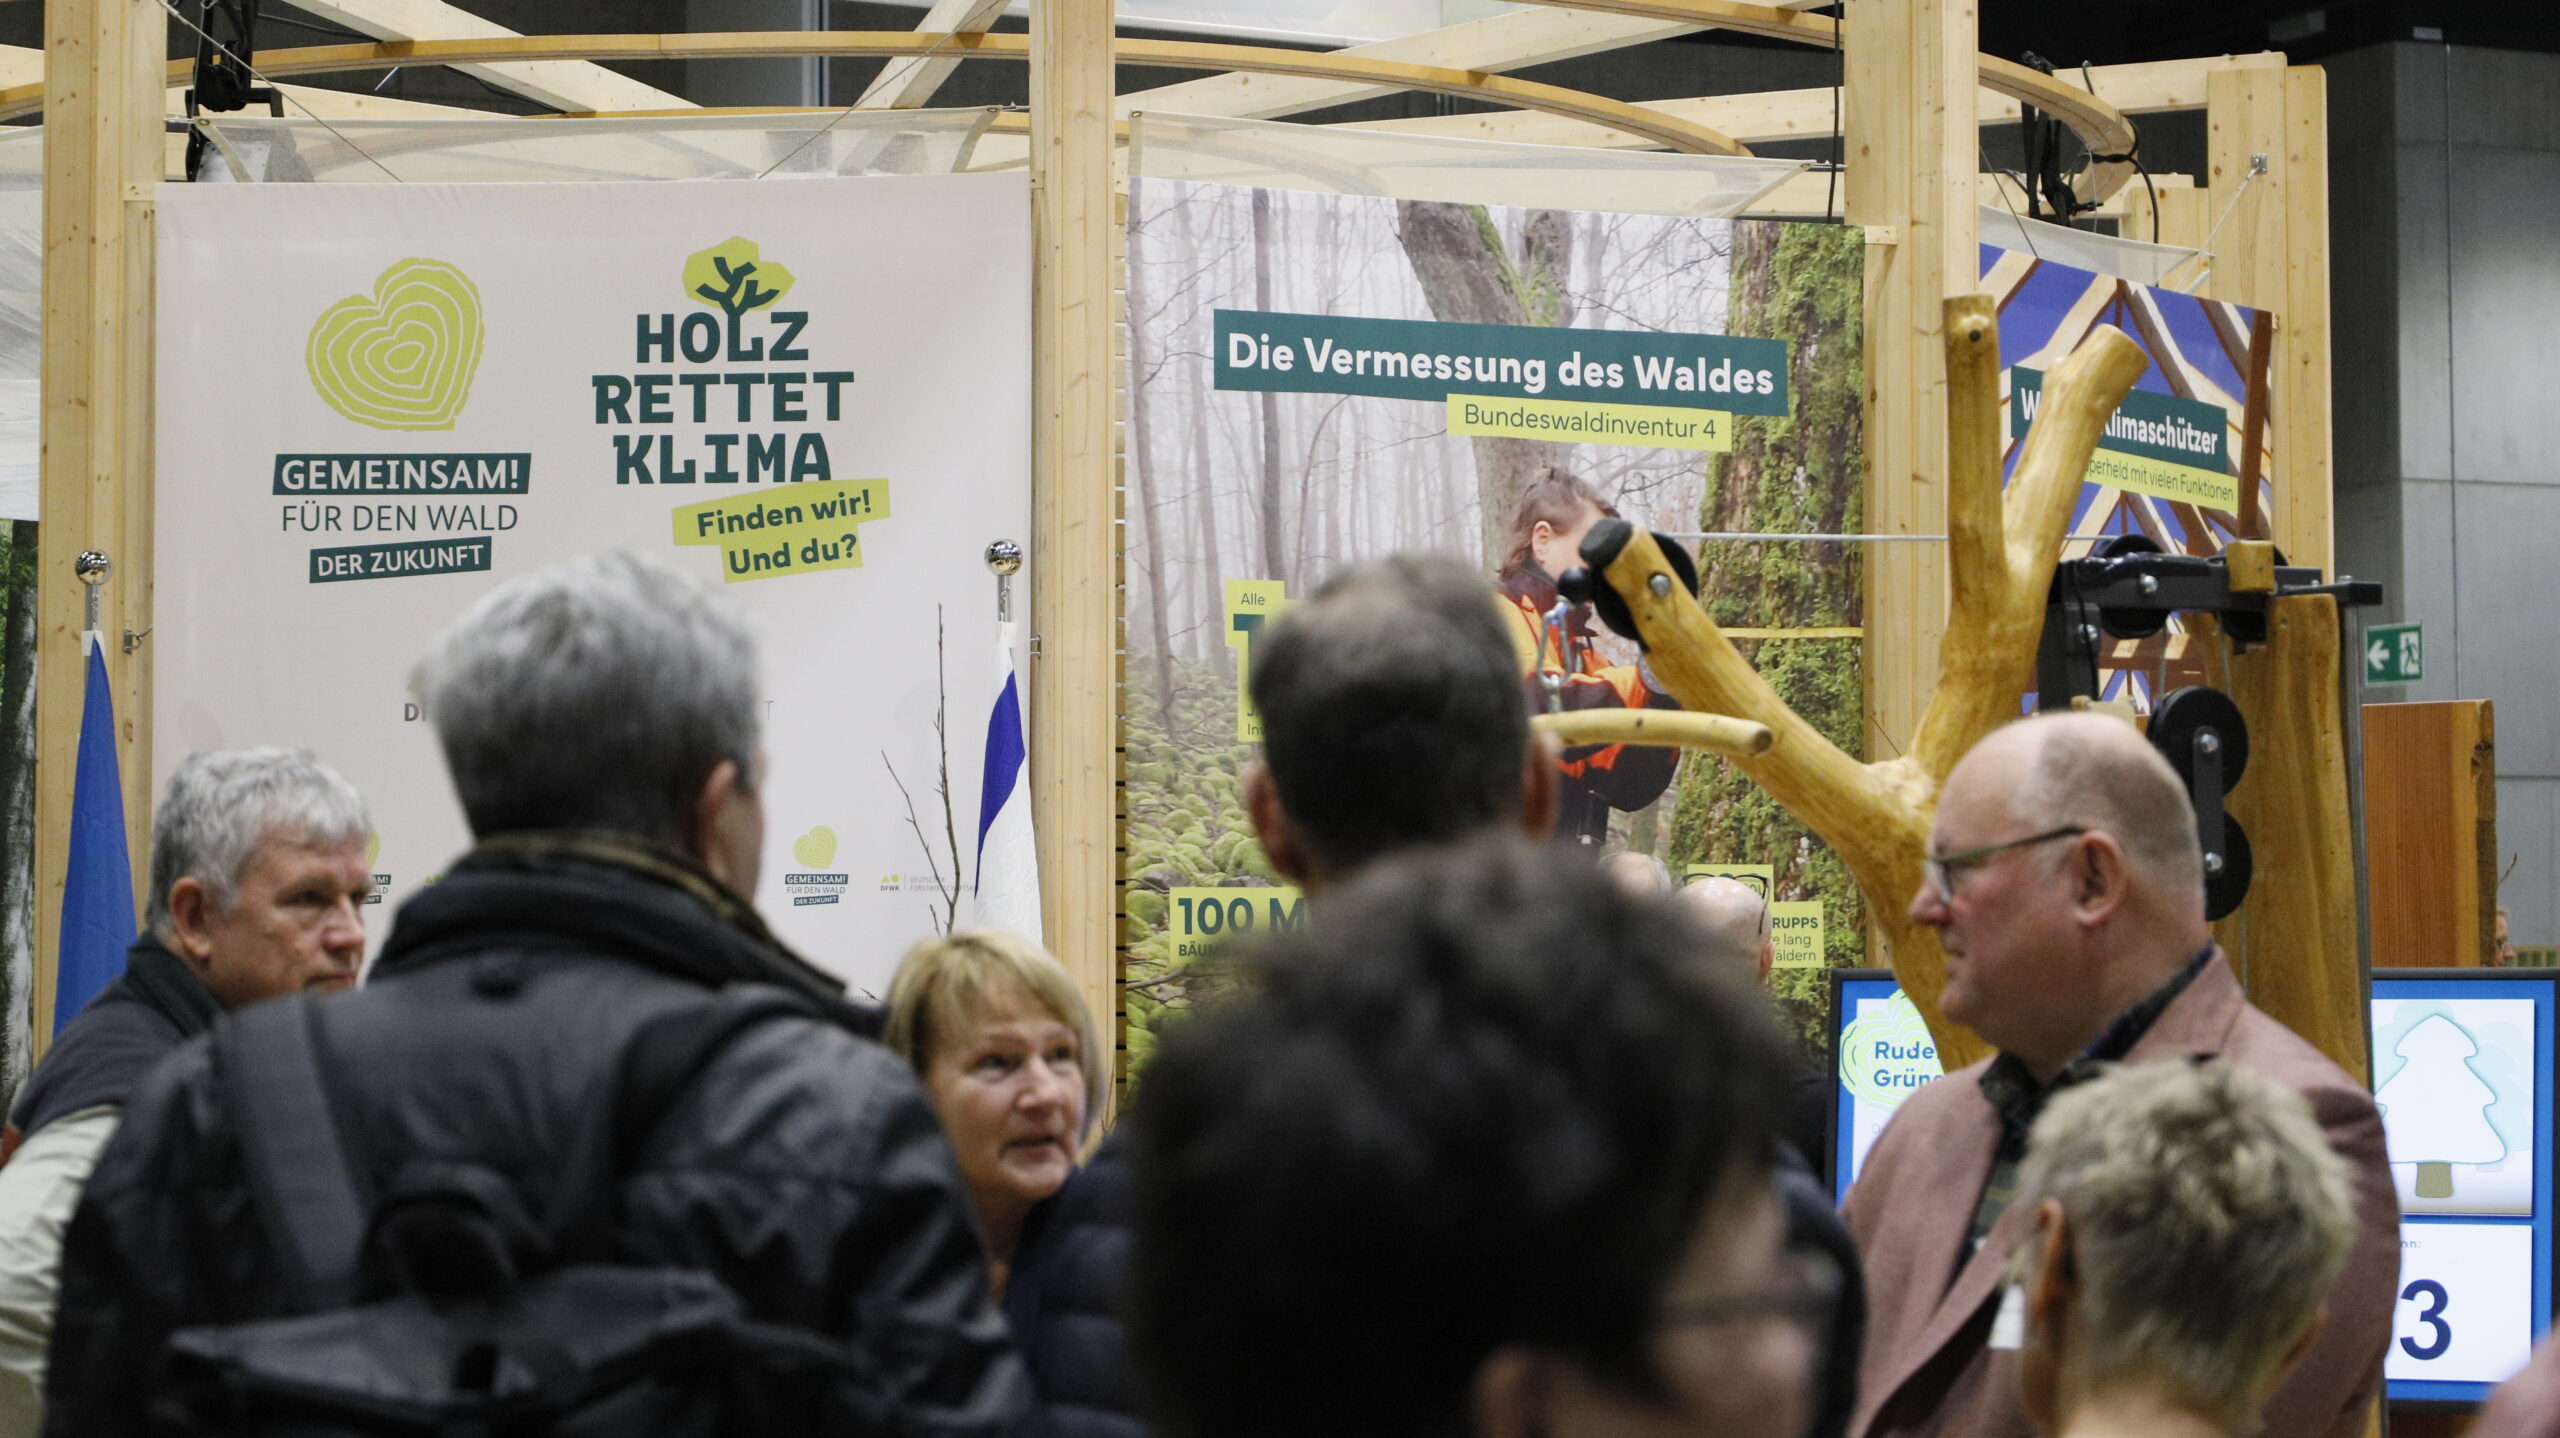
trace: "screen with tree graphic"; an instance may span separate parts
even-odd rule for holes
[[[2372,981],[2372,1073],[2403,1219],[2399,1302],[2386,1372],[2394,1399],[2477,1400],[2518,1369],[2550,1323],[2553,1020],[2559,974],[2552,970],[2379,970]]]

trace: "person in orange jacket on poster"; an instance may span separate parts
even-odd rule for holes
[[[1591,605],[1563,601],[1556,577],[1580,564],[1579,547],[1594,524],[1616,513],[1583,478],[1551,466],[1525,488],[1513,512],[1496,578],[1517,622],[1513,633],[1534,713],[1605,708],[1678,708],[1676,702],[1653,685],[1642,666],[1610,663],[1595,647]],[[1655,802],[1670,784],[1679,759],[1676,748],[1612,745],[1569,748],[1562,756],[1557,836],[1595,845],[1606,840],[1612,811],[1633,812]]]

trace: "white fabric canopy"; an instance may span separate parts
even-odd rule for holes
[[[1240,186],[1471,204],[1712,218],[1735,218],[1759,196],[1805,167],[1800,161],[1523,144],[1278,122],[1149,113],[1132,115],[1129,165],[1133,179],[1175,179]]]
[[[2109,275],[2156,287],[2172,287],[2169,277],[2202,254],[2201,250],[2142,242],[2022,217],[2002,207],[1980,206],[1977,232],[1982,243],[2095,273]]]

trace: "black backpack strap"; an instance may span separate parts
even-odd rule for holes
[[[268,1243],[279,1259],[288,1299],[305,1312],[340,1307],[349,1301],[369,1208],[348,1158],[329,1097],[329,1084],[316,1033],[317,1013],[311,999],[298,995],[261,1004],[223,1017],[212,1030],[211,1057],[227,1117],[235,1135]]]
[[[609,1104],[588,1118],[556,1193],[549,1227],[564,1261],[599,1261],[605,1259],[617,1205],[617,1185],[671,1108],[712,1060],[743,1032],[776,1018],[795,1017],[830,1023],[842,1022],[833,1010],[803,994],[765,985],[736,985],[705,1000],[668,1009],[643,1022],[627,1040],[619,1056]]]

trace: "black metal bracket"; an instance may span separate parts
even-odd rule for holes
[[[2378,606],[2384,597],[2379,583],[2346,579],[2329,583],[2317,568],[2276,565],[2273,591],[2234,591],[2226,557],[2166,554],[2142,536],[2113,537],[2094,555],[2057,564],[2037,658],[2038,709],[2067,710],[2076,698],[2095,699],[2099,692],[2099,666],[2107,639],[2142,639],[2161,632],[2171,614],[2182,611],[2212,614],[2226,636],[2241,647],[2265,641],[2267,611],[2273,598],[2324,593],[2335,596],[2341,607]]]
[[[186,112],[192,119],[200,110],[221,113],[239,111],[253,104],[265,104],[272,114],[282,115],[282,97],[276,88],[260,85],[248,62],[254,56],[261,0],[201,0],[198,46],[192,84],[186,95]],[[207,141],[200,128],[190,137],[186,162],[190,179],[199,174]]]

